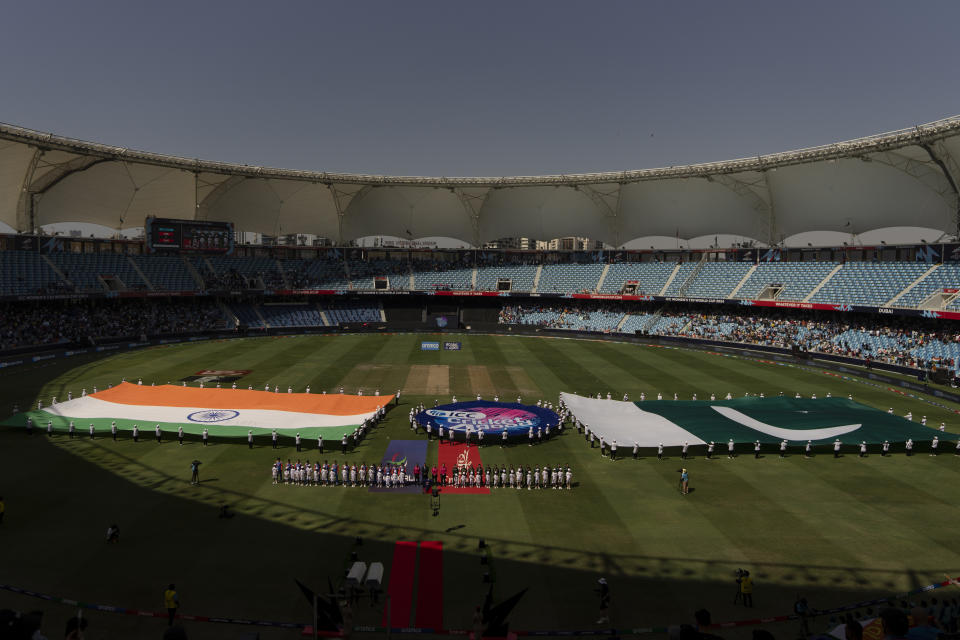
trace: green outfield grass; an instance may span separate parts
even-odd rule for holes
[[[960,463],[949,441],[940,457],[916,456],[792,456],[705,460],[699,452],[687,462],[693,493],[678,494],[679,457],[606,460],[571,429],[540,446],[484,447],[483,464],[570,464],[577,485],[573,491],[495,490],[492,495],[443,495],[439,517],[432,517],[427,496],[374,494],[361,489],[272,486],[269,470],[276,454],[265,441],[251,452],[244,442],[217,441],[205,449],[197,441],[153,443],[148,429],[142,441],[26,436],[21,428],[0,429],[0,490],[8,509],[0,531],[0,582],[93,602],[159,610],[163,586],[176,581],[186,613],[309,622],[310,612],[292,579],[319,586],[339,580],[352,550],[364,560],[389,563],[396,540],[441,540],[444,544],[444,624],[469,629],[473,609],[486,592],[477,547],[479,537],[489,543],[497,598],[530,587],[511,619],[517,629],[590,629],[597,616],[595,580],[606,575],[613,591],[612,623],[619,628],[686,622],[696,608],[707,607],[717,621],[789,613],[797,593],[823,608],[912,588],[960,571],[956,524],[960,519]],[[327,453],[327,460],[378,462],[391,439],[412,439],[406,415],[412,403],[448,402],[451,396],[554,401],[561,391],[656,397],[757,393],[848,396],[876,408],[928,417],[929,423],[957,431],[957,408],[922,396],[911,397],[866,380],[841,378],[809,366],[790,366],[690,350],[586,340],[462,335],[463,351],[421,352],[421,335],[346,335],[247,339],[159,347],[98,359],[55,362],[0,372],[0,408],[8,414],[15,402],[22,408],[127,379],[171,384],[202,369],[250,369],[238,385],[261,388],[268,382],[303,390],[403,392],[400,405],[353,453]],[[164,621],[91,612],[93,637],[161,637]],[[748,568],[756,578],[755,610],[733,606],[733,571]],[[46,609],[56,622],[71,612],[65,607],[0,592],[0,606]],[[188,623],[191,638],[236,638],[236,628]],[[104,545],[104,529],[116,520],[124,534],[120,546]],[[356,622],[379,625],[381,609],[361,605]],[[316,459],[310,447],[298,455],[288,441],[279,453],[283,459]],[[189,461],[202,460],[200,486],[189,485]],[[796,637],[795,624],[769,627],[778,638]],[[217,508],[228,502],[239,515],[230,521],[217,519]],[[264,630],[261,638],[298,638],[292,631]],[[436,460],[436,444],[431,442],[427,461]]]

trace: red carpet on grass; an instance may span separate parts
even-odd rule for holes
[[[422,541],[420,544],[417,589],[417,602],[414,627],[424,628],[443,629],[443,624],[442,614],[443,610],[443,565],[442,556],[443,546],[441,541]]]
[[[444,442],[439,445],[438,454],[438,468],[446,464],[448,481],[452,483],[452,470],[458,466],[476,466],[481,463],[479,447],[475,446],[468,446],[462,443],[454,443]],[[486,487],[478,487],[456,488],[448,486],[440,488],[443,494],[490,494],[490,489]]]
[[[417,543],[413,541],[397,541],[395,544],[388,586],[389,604],[385,606],[381,625],[394,628],[410,626],[414,580],[416,564]],[[389,624],[388,621],[388,610],[389,605]]]

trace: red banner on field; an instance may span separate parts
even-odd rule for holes
[[[438,455],[438,468],[446,464],[448,482],[452,482],[452,471],[458,467],[464,468],[473,467],[482,464],[478,447],[460,443],[441,442],[439,446]],[[490,494],[490,489],[485,486],[481,487],[473,487],[455,488],[451,486],[446,486],[441,488],[443,494]]]

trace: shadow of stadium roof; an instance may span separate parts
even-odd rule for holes
[[[384,176],[289,170],[190,159],[77,140],[0,123],[0,220],[20,232],[59,222],[93,223],[116,229],[140,227],[147,216],[232,221],[237,229],[271,234],[310,233],[344,242],[369,235],[457,238],[474,245],[504,237],[547,238],[584,235],[618,247],[633,239],[661,236],[687,238],[729,233],[773,244],[807,231],[861,232],[908,225],[954,234],[958,223],[960,170],[960,115],[911,128],[822,146],[743,159],[662,168],[599,173],[501,177],[432,177]]]

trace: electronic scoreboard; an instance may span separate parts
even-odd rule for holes
[[[146,219],[145,232],[149,251],[190,252],[227,254],[232,252],[234,241],[233,224],[228,222],[184,220],[151,217]]]

